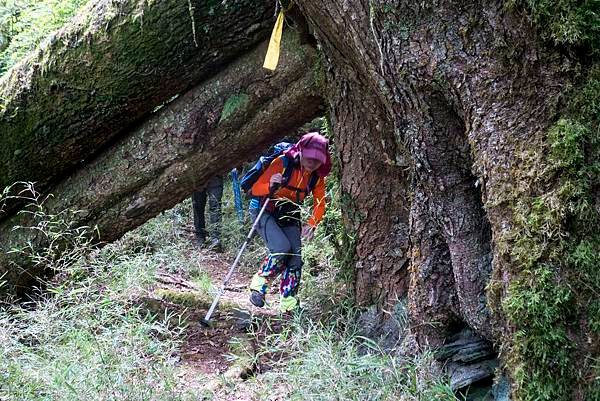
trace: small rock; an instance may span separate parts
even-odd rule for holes
[[[252,324],[252,317],[250,313],[246,310],[241,309],[237,308],[232,309],[232,313],[234,321],[234,325],[237,329],[246,331],[249,330]]]
[[[453,390],[461,389],[482,380],[493,376],[495,371],[499,364],[497,359],[491,359],[466,365],[457,363],[450,363],[447,368],[450,379],[450,384]]]

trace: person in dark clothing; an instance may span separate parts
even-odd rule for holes
[[[196,243],[198,247],[206,246],[213,251],[222,252],[221,235],[221,223],[222,219],[221,210],[221,203],[223,192],[223,177],[219,175],[211,178],[207,183],[204,189],[197,191],[192,194],[192,205]],[[206,228],[205,213],[207,198],[209,207],[209,229]]]

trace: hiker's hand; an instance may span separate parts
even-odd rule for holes
[[[273,175],[272,175],[269,182],[269,187],[271,191],[272,192],[280,187],[283,180],[283,177],[281,173],[277,173]]]
[[[302,232],[301,234],[302,238],[308,241],[313,240],[311,239],[315,236],[314,235],[315,228],[308,224],[304,224],[302,228]]]

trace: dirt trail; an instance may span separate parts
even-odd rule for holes
[[[196,295],[202,292],[196,283],[184,275],[161,271],[157,274],[159,283],[145,302],[153,310],[173,310],[184,314],[188,323],[185,333],[185,339],[180,349],[180,373],[181,385],[207,394],[207,398],[214,400],[258,400],[243,382],[247,378],[268,369],[268,361],[264,364],[262,358],[256,358],[254,352],[258,341],[281,327],[275,307],[256,308],[249,301],[247,288],[251,275],[238,270],[228,284],[208,328],[199,323],[206,313],[210,301],[205,296],[200,302]],[[190,260],[196,260],[201,270],[209,275],[214,287],[220,287],[232,261],[229,257],[206,250],[190,249]],[[276,299],[276,288],[270,297]],[[231,383],[235,383],[235,389],[231,388]]]

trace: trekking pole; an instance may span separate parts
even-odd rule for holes
[[[266,208],[270,201],[271,192],[266,199],[258,215],[254,221],[250,231],[240,249],[224,280],[222,285],[218,292],[209,309],[205,317],[200,321],[202,325],[209,326],[209,321],[218,303],[220,298],[225,292],[225,288],[233,274],[234,271],[246,247],[252,238],[253,235],[256,230],[256,227]]]

